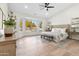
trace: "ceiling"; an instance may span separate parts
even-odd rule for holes
[[[42,17],[43,18],[48,17],[49,18],[54,15],[58,13],[63,10],[67,9],[68,8],[73,4],[69,3],[51,3],[49,4],[55,6],[55,8],[48,9],[50,10],[48,11],[44,10],[46,9],[40,10],[40,6],[38,6],[42,3],[10,3],[8,4],[9,10],[13,10],[11,11],[15,12],[28,15],[36,17]],[[26,5],[28,8],[25,8]],[[46,15],[47,15],[47,16],[46,17]]]

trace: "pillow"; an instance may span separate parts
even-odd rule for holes
[[[66,32],[66,28],[54,28],[53,27],[52,32]]]
[[[61,32],[66,32],[66,28],[61,28],[61,30],[60,28]]]

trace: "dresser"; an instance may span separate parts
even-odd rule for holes
[[[74,17],[76,18],[72,18],[71,23],[71,30],[70,35],[71,39],[74,39],[79,40],[79,17]]]
[[[15,56],[16,54],[16,40],[11,37],[3,37],[1,38],[0,39],[0,56]]]
[[[72,39],[79,40],[79,32],[70,32],[70,38]]]

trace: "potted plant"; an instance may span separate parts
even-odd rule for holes
[[[4,20],[4,26],[5,24],[4,29],[5,37],[9,37],[12,36],[14,31],[13,31],[16,24],[15,19],[14,17],[13,19],[13,15],[9,16],[11,15],[8,15],[8,19],[6,20]],[[13,12],[9,12],[12,14],[13,14]]]

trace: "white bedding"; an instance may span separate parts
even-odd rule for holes
[[[54,41],[58,42],[62,40],[65,40],[68,36],[69,35],[65,32],[53,32]]]
[[[68,34],[63,30],[61,29],[57,30],[59,29],[56,30],[55,28],[54,30],[50,32],[45,32],[41,34],[45,34],[49,36],[53,36],[55,38],[53,40],[57,42],[62,41],[60,40],[65,40],[68,36]]]

